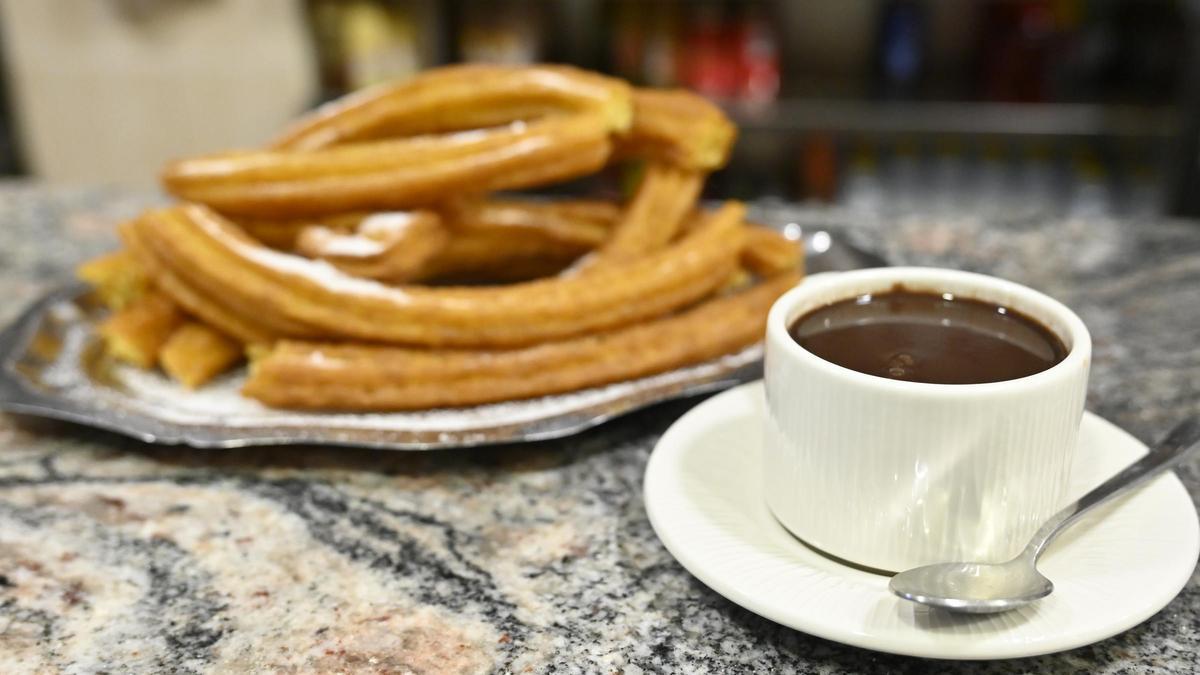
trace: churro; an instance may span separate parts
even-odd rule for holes
[[[658,316],[700,299],[713,291],[732,273],[742,241],[744,207],[731,201],[706,218],[705,223],[673,246],[637,260],[576,277],[545,279],[498,288],[453,288],[391,287],[345,275],[327,264],[273,251],[249,239],[230,223],[207,208],[195,205],[153,211],[133,224],[138,237],[159,263],[230,311],[288,336],[297,334],[290,326],[301,325],[307,335],[317,331],[323,337],[434,346],[481,347],[519,346],[620,326]]]
[[[188,313],[249,345],[270,343],[279,337],[276,333],[260,326],[251,319],[245,318],[230,311],[217,301],[186,283],[160,262],[139,236],[139,229],[133,226],[136,221],[126,223],[119,228],[119,233],[127,248],[153,281],[154,286],[173,300]]]
[[[484,200],[461,200],[447,204],[442,212],[448,227],[460,234],[487,232],[505,236],[535,235],[540,238],[591,249],[605,241],[621,213],[620,208],[608,202],[592,200],[537,201],[513,199],[488,199]]]
[[[646,168],[645,173],[636,193],[614,228],[610,238],[592,255],[583,260],[577,269],[581,271],[614,264],[618,264],[647,255],[663,248],[679,233],[685,218],[694,209],[703,181],[703,174],[661,163],[651,163]]]
[[[416,277],[449,242],[449,232],[435,213],[427,211],[374,214],[362,220],[352,234],[343,233],[321,226],[311,226],[302,230],[295,243],[297,252],[309,257],[323,259],[349,275],[384,281],[405,281]]]
[[[602,167],[610,154],[609,128],[598,115],[569,115],[485,130],[344,145],[311,152],[241,151],[183,160],[168,165],[161,178],[167,190],[181,199],[206,204],[225,214],[267,218],[291,218],[352,211],[407,209],[444,201],[448,195],[476,193],[541,185],[590,173]]]
[[[621,132],[629,127],[632,113],[631,88],[623,81],[566,66],[514,66],[473,64],[443,67],[425,72],[406,81],[374,87],[323,106],[288,129],[273,145],[279,150],[311,150],[349,142],[490,127],[557,114],[587,113],[599,116],[608,132]]]
[[[797,272],[778,275],[743,292],[711,300],[679,314],[605,333],[511,351],[437,351],[355,345],[282,342],[256,362],[242,392],[268,405],[293,408],[344,410],[399,410],[471,405],[558,393],[639,377],[708,360],[760,341],[767,311],[776,298],[800,280]]]
[[[157,362],[159,351],[175,329],[184,321],[184,315],[169,297],[155,290],[150,290],[110,316],[100,324],[98,331],[104,340],[107,352],[115,358],[145,368],[152,368]]]
[[[298,235],[304,230],[311,227],[321,227],[339,233],[351,233],[363,219],[369,216],[371,212],[350,212],[323,216],[292,219],[262,219],[239,217],[234,218],[240,227],[253,238],[270,247],[285,250],[294,250]]]
[[[158,361],[164,372],[187,388],[194,389],[206,383],[216,376],[228,370],[243,358],[243,347],[240,343],[204,323],[189,320],[174,330],[158,352]]]
[[[742,264],[747,270],[760,277],[766,277],[786,271],[803,271],[803,246],[801,241],[790,239],[780,232],[761,225],[751,225],[747,227],[745,240],[740,259]]]
[[[103,303],[111,309],[120,310],[146,293],[149,287],[149,279],[137,263],[133,255],[123,249],[88,260],[76,268],[76,277],[89,284]]]
[[[736,136],[736,128],[726,115],[713,103],[694,93],[684,90],[639,89],[635,90],[633,97],[633,123],[628,134],[621,138],[615,151],[619,157],[637,157],[671,162],[685,168],[702,171],[711,171],[725,165]]]

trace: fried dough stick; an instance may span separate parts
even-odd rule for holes
[[[679,233],[687,216],[693,211],[703,183],[703,175],[694,171],[677,168],[668,164],[650,163],[636,193],[612,231],[610,238],[592,255],[587,257],[574,270],[584,271],[631,261],[662,249]]]
[[[206,383],[216,376],[230,369],[243,358],[243,345],[208,325],[195,321],[188,321],[174,330],[158,352],[158,360],[161,367],[168,375],[191,390]]]
[[[609,127],[598,115],[571,115],[483,130],[440,136],[423,136],[346,145],[308,152],[270,151],[239,151],[182,160],[169,164],[161,177],[167,191],[182,199],[206,204],[223,213],[260,218],[293,218],[356,211],[405,209],[437,203],[456,195],[543,185],[591,173],[604,165],[610,153]]]
[[[278,334],[264,328],[253,321],[231,312],[216,300],[186,283],[158,260],[138,235],[135,222],[124,223],[119,230],[122,239],[130,253],[134,256],[158,289],[172,299],[188,313],[248,345],[271,343],[277,338]]]
[[[86,261],[77,267],[75,276],[91,286],[105,305],[114,310],[122,309],[146,293],[150,285],[148,277],[138,264],[134,256],[125,250],[119,250]]]
[[[145,368],[151,368],[156,365],[159,351],[174,331],[186,319],[177,305],[166,295],[156,290],[150,290],[110,316],[100,324],[98,331],[104,341],[107,352],[117,359]]]
[[[556,114],[589,113],[599,115],[608,131],[621,132],[629,127],[632,113],[631,88],[624,81],[565,66],[517,66],[472,64],[443,67],[425,72],[405,81],[380,85],[339,99],[323,106],[293,125],[272,146],[280,150],[312,150],[348,142],[489,127]]]
[[[742,265],[750,272],[760,277],[767,277],[787,271],[803,271],[804,256],[802,241],[788,239],[783,233],[761,225],[748,225],[740,258]]]
[[[153,264],[162,267],[240,319],[285,336],[309,336],[315,332],[327,339],[348,339],[430,346],[481,347],[516,347],[625,325],[665,314],[709,295],[733,272],[744,234],[742,205],[731,201],[705,219],[705,223],[673,246],[630,263],[573,278],[553,278],[501,287],[455,288],[390,287],[345,275],[328,265],[266,249],[208,209],[196,205],[153,211],[132,224],[138,248],[153,257]]]
[[[294,250],[297,239],[302,231],[311,227],[321,227],[337,233],[352,233],[361,221],[370,216],[372,212],[351,212],[345,213],[294,219],[261,219],[229,216],[241,228],[254,239],[270,247],[283,250]]]
[[[602,200],[568,200],[546,201],[511,198],[497,199],[476,199],[453,200],[438,207],[438,212],[446,226],[460,236],[481,232],[490,235],[512,236],[523,240],[558,241],[590,250],[602,243],[621,212],[617,205]],[[235,217],[231,218],[253,238],[273,248],[293,251],[298,235],[307,228],[321,227],[339,234],[351,234],[363,220],[379,213],[351,212],[340,214],[296,219],[270,220]]]
[[[282,343],[256,362],[242,393],[271,406],[328,410],[402,410],[471,405],[559,393],[657,373],[715,358],[760,341],[768,310],[776,298],[800,280],[798,272],[783,273],[741,293],[709,300],[682,313],[602,334],[588,336],[511,351],[434,351],[357,345]]]
[[[303,229],[296,241],[296,250],[303,255],[324,260],[346,273],[358,277],[387,281],[405,281],[418,277],[432,259],[446,247],[450,240],[450,233],[435,213],[429,211],[378,213],[362,220],[353,234],[345,234],[320,226],[313,226]]]
[[[615,154],[619,157],[637,157],[669,162],[681,167],[710,173],[727,162],[737,131],[730,119],[713,103],[694,93],[684,90],[640,89],[633,91],[633,123],[628,133],[619,139]]]

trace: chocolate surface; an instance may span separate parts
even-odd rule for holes
[[[949,294],[914,292],[899,286],[888,292],[847,299],[818,308],[798,318],[788,331],[803,348],[830,362],[864,373],[891,379],[940,384],[971,384],[1013,380],[1041,372],[1060,362],[1069,350],[1051,330],[1024,314],[1002,306]]]

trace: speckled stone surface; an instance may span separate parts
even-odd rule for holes
[[[1162,612],[1131,631],[1093,646],[1035,659],[977,664],[925,661],[873,653],[818,639],[766,622],[710,591],[685,572],[656,540],[643,511],[640,477],[655,439],[694,402],[675,402],[636,414],[571,439],[518,447],[412,454],[317,448],[198,451],[146,446],[122,437],[63,424],[0,415],[0,673],[321,672],[454,673],[510,672],[869,673],[1194,673],[1200,670],[1200,575]],[[1096,353],[1088,407],[1147,441],[1182,416],[1200,414],[1200,224],[1194,222],[922,217],[858,218],[835,212],[794,211],[796,218],[881,250],[893,262],[949,266],[998,274],[1049,292],[1077,309],[1093,332]],[[64,277],[76,261],[113,245],[112,224],[155,200],[152,196],[101,190],[53,190],[8,183],[0,194],[0,322]],[[1200,464],[1180,471],[1194,499],[1200,498]]]

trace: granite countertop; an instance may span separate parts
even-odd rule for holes
[[[895,657],[847,647],[772,624],[720,597],[687,574],[658,542],[643,511],[642,472],[655,440],[694,400],[657,406],[573,438],[531,445],[420,454],[319,448],[206,451],[156,447],[72,425],[0,415],[0,672],[315,672],[460,673],[499,672],[896,673],[960,672],[1191,673],[1200,671],[1200,576],[1154,618],[1120,636],[1066,653],[1018,661],[966,664]],[[883,251],[893,262],[949,266],[998,274],[1046,291],[1076,308],[1094,333],[1095,349],[1089,408],[1147,441],[1183,416],[1200,414],[1200,223],[1051,217],[852,216],[844,212],[795,209],[786,213]],[[25,184],[2,184],[0,196],[0,323],[69,274],[74,262],[113,246],[112,224],[157,199],[149,194],[96,189],[51,190]],[[1180,470],[1193,499],[1200,498],[1200,463]]]

